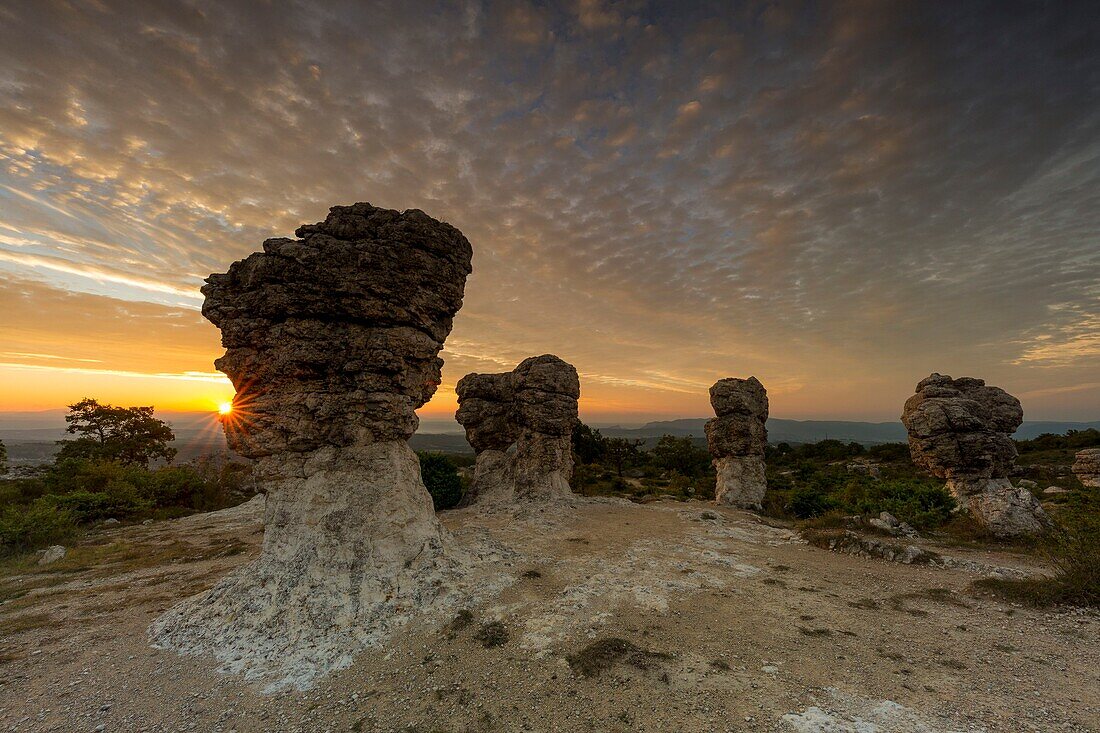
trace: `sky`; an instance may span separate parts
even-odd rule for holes
[[[1100,420],[1100,20],[1089,2],[522,2],[258,2],[19,0],[0,4],[0,411],[53,409],[86,397],[171,410],[213,410],[233,392],[211,363],[221,353],[218,331],[200,316],[202,279],[338,205],[361,201],[396,209],[418,208],[461,229],[474,246],[474,271],[444,352],[444,385],[420,414],[432,418],[454,413],[454,382],[470,371],[505,371],[529,355],[555,353],[578,367],[583,419],[628,422],[709,415],[707,389],[719,377],[756,375],[768,389],[773,417],[895,420],[917,381],[932,372],[982,377],[1022,398],[1027,419]]]

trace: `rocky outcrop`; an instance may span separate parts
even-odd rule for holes
[[[767,440],[766,422],[769,408],[766,390],[754,376],[747,379],[728,378],[718,381],[710,390],[711,404],[717,416],[706,423],[705,431],[716,472],[716,501],[721,504],[754,509],[759,509],[767,488],[764,457]]]
[[[417,210],[399,212],[361,204],[333,207],[324,222],[299,227],[296,239],[268,239],[260,251],[207,278],[203,314],[221,329],[226,354],[215,362],[237,389],[232,417],[224,421],[228,443],[238,453],[255,460],[255,477],[267,493],[263,550],[257,561],[219,582],[213,589],[175,607],[152,625],[155,643],[190,653],[211,652],[229,669],[255,676],[279,675],[285,683],[304,685],[318,673],[347,665],[355,651],[383,635],[395,607],[423,605],[439,593],[449,564],[444,556],[446,539],[421,479],[418,459],[406,443],[419,423],[414,411],[430,398],[439,383],[442,361],[438,355],[461,303],[472,256],[470,244],[458,230]]]
[[[1041,533],[1050,526],[1050,520],[1033,494],[1025,488],[1014,487],[1009,479],[1014,468],[1017,452],[1011,436],[1023,421],[1023,410],[1018,400],[1003,390],[986,385],[983,380],[966,377],[957,379],[933,373],[917,385],[915,394],[906,401],[901,419],[908,432],[910,451],[914,462],[935,476],[943,478],[963,509],[968,509],[976,520],[994,535],[1008,537]]]
[[[512,372],[496,374],[470,374],[460,379],[456,389],[460,405],[455,418],[465,428],[467,437],[477,456],[473,479],[462,504],[497,505],[519,501],[537,501],[567,496],[571,492],[568,481],[572,468],[571,435],[578,418],[579,377],[573,366],[552,354],[525,359]],[[515,445],[514,455],[508,452]]]
[[[1100,448],[1090,448],[1079,451],[1076,455],[1073,467],[1073,472],[1083,486],[1094,488],[1100,488]]]

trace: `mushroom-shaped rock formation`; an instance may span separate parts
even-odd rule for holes
[[[579,376],[573,366],[553,355],[527,358],[511,372],[498,374],[468,374],[460,380],[456,389],[459,401],[456,419],[465,428],[468,440],[477,454],[474,476],[463,503],[489,506],[509,503],[516,500],[535,501],[565,497],[571,492],[568,481],[572,468],[571,435],[578,418]],[[516,448],[514,455],[507,453],[514,444]]]
[[[1050,526],[1050,520],[1035,497],[1027,489],[1014,487],[1009,479],[1014,468],[1017,452],[1011,436],[1023,421],[1022,407],[1016,398],[999,388],[987,386],[983,380],[966,377],[957,379],[933,373],[917,385],[915,394],[906,401],[901,419],[908,432],[910,451],[915,463],[933,475],[944,479],[962,508],[968,509],[977,521],[997,536],[1006,537],[1041,533]]]
[[[758,379],[750,376],[748,379],[730,378],[720,380],[710,388],[710,400],[717,417],[706,422],[705,431],[716,472],[716,503],[759,510],[767,488],[764,457],[767,440],[766,422],[769,408],[766,390]]]
[[[1100,448],[1090,448],[1079,451],[1076,455],[1073,472],[1083,486],[1093,488],[1100,488]]]
[[[436,597],[452,568],[444,555],[445,537],[420,476],[418,458],[406,443],[419,423],[414,411],[430,398],[440,381],[440,351],[461,303],[472,256],[470,242],[456,229],[417,210],[401,212],[360,204],[333,207],[324,222],[299,227],[296,239],[270,239],[255,253],[207,279],[203,314],[221,329],[226,354],[215,362],[237,388],[233,412],[223,423],[230,447],[255,461],[255,472],[266,488],[265,535],[259,559],[222,580],[213,589],[176,606],[155,622],[150,632],[157,644],[190,653],[211,652],[229,669],[260,677],[277,676],[283,684],[308,685],[315,675],[349,664],[355,651],[376,641],[392,623],[396,609],[422,606]]]

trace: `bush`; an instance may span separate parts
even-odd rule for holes
[[[153,502],[139,495],[135,488],[122,483],[100,492],[80,490],[61,495],[52,495],[42,498],[43,502],[54,505],[59,512],[68,514],[76,523],[87,524],[111,518],[122,520],[133,519],[150,511],[153,507]]]
[[[1052,577],[1035,577],[1017,580],[1010,579],[988,578],[974,582],[974,587],[990,591],[1001,597],[1035,606],[1074,605],[1100,607],[1100,517],[1094,517],[1070,527],[1059,527],[1052,535],[1042,552],[1055,570]]]
[[[462,481],[455,466],[446,455],[435,453],[419,453],[422,479],[432,497],[435,510],[454,508],[462,498],[463,492]]]
[[[840,502],[844,511],[851,514],[876,515],[885,511],[918,529],[926,530],[938,527],[949,521],[956,504],[955,499],[943,485],[929,480],[905,479],[886,479],[878,481],[862,478],[849,481],[841,493]]]
[[[60,511],[46,500],[40,499],[28,507],[5,507],[0,513],[0,557],[33,550],[65,541],[77,533],[77,528],[70,514],[64,511]]]
[[[836,508],[836,503],[830,495],[813,486],[803,486],[793,492],[787,507],[791,514],[800,519],[807,519],[819,516]]]
[[[693,478],[705,475],[712,470],[711,455],[705,447],[696,444],[695,440],[689,436],[677,437],[670,435],[663,435],[649,452],[649,459],[653,465],[670,472],[674,472],[686,477]]]
[[[870,447],[867,451],[867,457],[877,461],[892,462],[906,464],[911,464],[911,454],[910,449],[907,443],[885,443]]]

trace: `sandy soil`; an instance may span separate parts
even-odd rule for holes
[[[263,532],[254,506],[149,525],[101,530],[53,566],[10,568],[0,591],[0,730],[25,731],[687,731],[818,731],[823,732],[1100,731],[1100,617],[1083,611],[1046,612],[1017,607],[970,593],[974,571],[908,566],[838,554],[805,545],[789,530],[767,526],[750,514],[694,503],[630,504],[622,501],[577,501],[572,507],[482,517],[467,510],[445,513],[444,521],[458,545],[493,548],[498,560],[472,580],[504,588],[467,604],[412,618],[381,647],[361,654],[351,667],[320,679],[311,690],[265,693],[265,684],[219,673],[210,658],[186,658],[150,647],[145,630],[157,614],[255,556]],[[933,548],[987,567],[1030,568],[1027,557]]]

